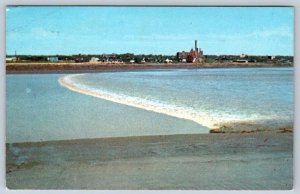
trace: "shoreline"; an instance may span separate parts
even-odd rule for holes
[[[257,63],[244,64],[236,63],[217,63],[201,64],[185,63],[163,64],[145,63],[147,64],[116,64],[94,63],[6,63],[6,73],[11,74],[42,73],[83,73],[96,72],[119,71],[129,71],[152,70],[180,69],[191,69],[214,68],[253,68],[270,67],[268,68],[277,67],[293,67],[293,65],[279,64]]]
[[[133,140],[136,141],[154,142],[152,141],[165,138],[174,139],[193,139],[201,137],[202,138],[208,138],[211,136],[218,136],[222,137],[239,136],[247,135],[249,136],[253,135],[266,134],[293,134],[293,129],[287,128],[278,128],[278,130],[258,130],[246,132],[241,131],[239,132],[221,132],[199,133],[192,133],[188,134],[184,133],[168,134],[161,135],[161,134],[155,135],[151,135],[121,136],[111,137],[79,138],[71,139],[49,140],[37,141],[15,142],[6,142],[6,147],[11,145],[16,146],[33,146],[54,145],[60,144],[63,145],[82,143],[94,143],[99,141],[107,143],[117,143],[115,142],[123,143],[128,142]]]
[[[85,139],[55,141],[31,143],[24,143],[6,144],[6,166],[7,188],[12,189],[163,189],[252,189],[292,189],[293,181],[293,133],[259,132],[260,133],[218,134],[197,134],[167,135],[132,137]]]

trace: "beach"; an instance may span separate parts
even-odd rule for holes
[[[257,189],[261,190],[268,189],[293,189],[293,134],[288,131],[274,132],[276,131],[267,132],[216,134],[170,135],[86,139],[25,143],[18,143],[6,144],[6,167],[6,185],[10,189],[126,189],[232,189]]]

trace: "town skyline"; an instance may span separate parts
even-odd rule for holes
[[[18,55],[66,55],[87,54],[114,54],[133,53],[137,55],[174,55],[178,52],[191,50],[194,40],[198,40],[199,47],[204,51],[204,55],[238,55],[242,54],[262,56],[271,55],[294,56],[294,28],[293,23],[294,11],[293,7],[104,7],[90,6],[86,7],[74,6],[32,6],[18,7],[8,6],[6,10],[6,55],[14,55],[16,51]]]

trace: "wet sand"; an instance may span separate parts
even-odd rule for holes
[[[92,63],[88,62],[82,63],[65,63],[61,62],[57,63],[27,62],[20,63],[6,63],[6,73],[68,73],[91,72],[114,71],[132,71],[158,69],[179,69],[210,68],[234,68],[257,67],[291,67],[294,65],[286,64],[260,63],[203,63],[205,64],[199,63],[156,63],[134,64],[124,64],[102,63]]]
[[[73,140],[25,143],[6,144],[6,180],[8,189],[144,189],[247,189],[280,189],[284,190],[293,188],[293,134],[289,131],[268,131],[268,132],[209,134],[178,135],[108,138]]]

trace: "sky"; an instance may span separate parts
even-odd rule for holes
[[[238,55],[243,53],[250,55],[294,55],[294,7],[112,7],[90,6],[7,6],[6,11],[6,52],[9,56],[13,53],[31,55],[55,55],[116,53],[153,54],[174,55],[179,51],[189,51],[194,45],[194,40],[198,40],[198,45],[203,51],[205,55]]]

